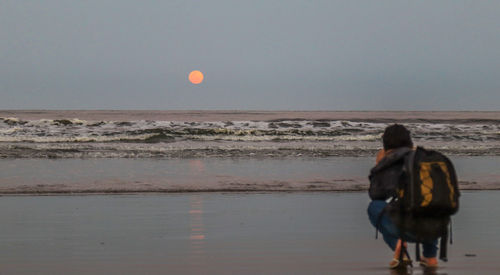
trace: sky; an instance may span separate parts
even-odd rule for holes
[[[211,110],[500,110],[500,1],[463,0],[377,1],[328,0],[324,1],[268,0],[204,0],[132,1],[128,0],[68,1],[0,0],[0,109],[108,109]],[[204,75],[203,83],[196,85],[188,82],[188,73],[199,69]]]

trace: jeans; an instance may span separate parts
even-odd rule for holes
[[[369,205],[367,210],[370,222],[373,226],[377,227],[377,221],[378,223],[378,229],[382,234],[384,240],[391,249],[395,250],[396,245],[399,238],[399,230],[393,223],[387,214],[384,213],[379,219],[380,214],[387,204],[387,202],[380,200],[373,200]],[[426,243],[422,243],[423,247],[423,257],[429,258],[436,257],[438,248],[437,245],[438,240],[437,239],[432,242]],[[405,241],[410,242],[415,242],[411,236],[405,236]]]

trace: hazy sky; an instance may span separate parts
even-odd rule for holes
[[[377,1],[329,0],[325,1],[265,0],[240,1],[230,0],[106,1],[0,0],[0,109],[252,109],[311,110],[500,110],[500,1],[461,0]],[[196,68],[206,75],[203,83],[197,86],[188,82],[188,73]]]

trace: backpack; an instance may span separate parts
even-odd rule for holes
[[[450,216],[454,214],[458,211],[460,193],[458,187],[458,182],[454,167],[450,160],[445,156],[437,151],[427,150],[421,147],[417,147],[416,150],[412,151],[406,155],[404,162],[402,177],[406,177],[399,181],[399,185],[397,191],[397,198],[391,202],[393,211],[390,211],[390,216],[400,231],[401,236],[404,241],[404,236],[410,236],[416,240],[416,261],[420,260],[420,243],[435,240],[441,237],[440,248],[440,259],[447,262],[447,241],[451,231],[451,223]],[[450,224],[450,231],[447,229]]]

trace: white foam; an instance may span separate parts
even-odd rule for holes
[[[89,121],[73,118],[67,126],[61,121],[44,119],[25,121],[15,118],[3,118],[0,122],[0,143],[16,144],[21,143],[43,150],[49,150],[56,147],[69,149],[78,148],[96,155],[106,155],[113,151],[124,152],[129,156],[137,150],[146,155],[164,152],[166,150],[181,151],[185,149],[204,150],[278,150],[282,149],[299,150],[374,150],[380,148],[380,137],[388,123],[381,123],[342,121],[289,120],[279,121],[217,121],[195,122],[169,121],[152,121],[142,120],[122,122],[118,121]],[[459,151],[478,150],[498,152],[500,145],[500,125],[483,123],[471,124],[445,123],[404,123],[412,132],[415,142],[432,148]],[[172,134],[176,138],[164,143],[144,143],[148,139],[160,135],[163,130],[166,135]],[[315,122],[324,122],[324,124],[313,127]],[[193,132],[202,133],[206,130],[206,134],[189,134]]]
[[[20,121],[20,119],[13,117],[8,117],[3,120],[18,122]]]
[[[5,135],[10,135],[19,131],[22,131],[23,128],[19,127],[11,127],[13,128],[0,129],[0,135],[7,134]]]
[[[126,135],[104,136],[83,136],[65,137],[49,136],[39,137],[19,135],[20,136],[0,136],[0,142],[24,142],[47,143],[61,143],[84,142],[107,142],[118,141],[141,140],[145,140],[149,138],[153,137],[157,134],[143,134],[134,136]]]

